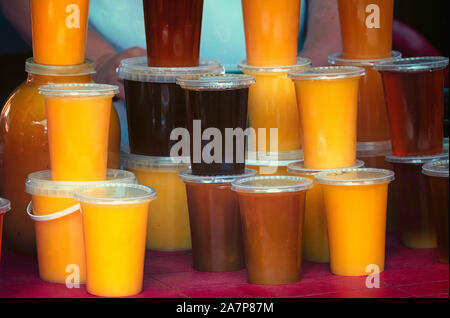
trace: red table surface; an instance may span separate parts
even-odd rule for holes
[[[135,297],[154,298],[284,298],[310,297],[317,298],[398,298],[425,297],[449,298],[449,265],[437,263],[436,249],[410,249],[403,247],[395,237],[389,236],[387,242],[386,269],[380,276],[380,289],[369,289],[365,287],[365,277],[345,277],[332,275],[329,271],[329,264],[320,264],[303,261],[303,278],[297,284],[273,286],[259,286],[246,283],[246,270],[226,273],[210,273],[194,271],[192,267],[192,255],[188,252],[165,253],[161,252],[147,252],[145,267],[143,292]],[[23,298],[72,298],[95,297],[87,293],[84,284],[78,289],[68,289],[63,285],[44,282],[39,279],[36,257],[18,255],[7,251],[3,251],[0,273],[0,298],[18,297]]]

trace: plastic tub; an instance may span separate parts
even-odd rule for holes
[[[188,203],[192,243],[193,265],[194,269],[199,271],[216,272],[228,272],[242,269],[245,267],[241,220],[239,212],[239,204],[237,196],[231,189],[231,182],[237,179],[255,175],[257,173],[253,170],[247,169],[243,175],[221,176],[194,176],[191,171],[185,171],[180,173],[180,177],[185,183]]]
[[[449,154],[439,154],[441,155],[416,157],[400,157],[389,155],[385,159],[393,165],[396,176],[396,180],[394,184],[396,191],[397,210],[399,211],[401,239],[403,244],[409,248],[435,248],[437,247],[435,226],[430,209],[430,205],[431,201],[427,176],[422,174],[422,165],[435,160],[447,159]]]
[[[30,174],[25,184],[26,192],[32,195],[32,201],[27,210],[29,216],[34,222],[36,235],[37,253],[39,269],[39,275],[42,280],[55,283],[65,283],[69,274],[66,270],[68,266],[76,265],[79,282],[84,284],[86,277],[85,254],[82,219],[79,203],[74,197],[74,193],[78,188],[89,185],[102,185],[112,183],[136,183],[135,175],[130,172],[118,170],[107,170],[108,181],[92,182],[70,182],[52,181],[50,171],[43,171]]]
[[[32,29],[33,55],[36,62],[49,65],[74,65],[83,63],[85,56],[85,50],[88,26],[89,4],[89,0],[30,0],[31,20]]]
[[[143,2],[147,45],[148,63],[149,66],[165,67],[175,67],[196,66],[199,62],[200,43],[202,23],[203,7],[203,0],[173,0],[169,1],[153,0],[144,0]]]
[[[378,272],[384,271],[385,259],[386,213],[388,190],[388,185],[394,178],[394,173],[388,170],[380,169],[363,168],[361,169],[346,169],[338,171],[323,172],[316,175],[315,181],[322,185],[327,219],[330,254],[330,266],[332,274],[344,276],[363,276],[372,274],[374,264]]]
[[[444,72],[448,64],[448,58],[440,57],[417,57],[415,58],[405,58],[393,61],[375,64],[373,68],[381,72],[387,105],[392,145],[392,154],[396,156],[408,157],[415,156],[426,156],[439,154],[443,152]]]
[[[186,90],[186,102],[188,129],[190,134],[191,160],[192,172],[196,175],[211,176],[218,175],[243,174],[245,167],[246,138],[243,133],[247,128],[248,100],[249,87],[255,82],[254,76],[235,74],[225,74],[223,75],[196,75],[179,77],[176,82]],[[235,138],[229,134],[236,132]],[[216,141],[218,137],[222,142]]]
[[[118,92],[118,87],[112,85],[90,84],[58,84],[39,86],[39,92],[44,96],[46,107],[52,177],[54,181],[100,181],[106,179],[108,152],[108,139],[112,101],[113,96]]]
[[[356,153],[357,113],[359,79],[365,74],[364,68],[345,66],[332,66],[330,67],[315,67],[302,71],[288,73],[296,85],[297,98],[300,112],[301,125],[303,132],[303,151],[305,167],[312,169],[327,169],[351,167],[355,165]]]
[[[282,1],[262,0],[242,0],[242,5],[246,46],[247,59],[250,65],[263,66],[290,65],[294,64],[298,50],[297,44],[298,44],[300,10],[301,0],[286,0]]]
[[[254,284],[270,285],[289,284],[297,282],[301,279],[301,265],[302,245],[305,199],[306,191],[312,187],[312,183],[309,179],[289,176],[266,176],[264,177],[251,177],[233,182],[232,190],[238,193],[245,249],[245,253],[248,281]]]
[[[338,6],[342,40],[343,54],[345,58],[356,59],[379,59],[389,57],[392,49],[393,18],[394,4],[394,0],[338,0]]]
[[[150,202],[156,198],[156,191],[152,188],[142,185],[113,183],[107,185],[82,188],[76,192],[75,197],[81,204],[86,252],[86,267],[87,271],[86,288],[90,294],[107,297],[122,297],[135,295],[141,292],[143,285],[146,234],[147,230],[147,221]]]

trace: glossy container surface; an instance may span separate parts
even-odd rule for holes
[[[25,67],[28,77],[10,96],[6,101],[0,117],[0,195],[9,199],[12,203],[12,212],[6,216],[5,228],[5,245],[16,252],[30,254],[35,253],[35,236],[33,223],[26,213],[26,208],[32,197],[25,192],[24,184],[28,174],[38,171],[50,169],[50,161],[47,124],[44,99],[38,92],[38,86],[55,83],[88,83],[92,81],[91,77],[95,72],[93,63],[88,61],[84,64],[68,66],[52,66],[37,64],[31,58],[26,61]],[[116,109],[112,107],[109,131],[108,168],[116,169],[120,167],[119,155],[120,151],[120,127],[118,115]]]
[[[343,56],[350,59],[379,59],[389,57],[392,49],[393,18],[394,0],[338,0],[338,4],[342,38]]]
[[[359,80],[364,74],[364,68],[345,66],[333,66],[331,67],[315,67],[302,71],[288,73],[295,83],[300,116],[300,122],[303,133],[303,151],[305,167],[312,169],[323,169],[342,168],[354,166],[356,158],[356,146],[358,95]]]
[[[245,163],[246,138],[243,134],[247,127],[248,99],[249,87],[255,82],[254,77],[248,75],[226,74],[224,75],[203,75],[180,77],[176,80],[186,91],[186,100],[187,122],[190,138],[191,167],[194,174],[207,176],[232,174],[237,175],[244,173]],[[236,135],[231,135],[234,131]]]
[[[405,157],[387,156],[385,159],[393,164],[396,175],[396,181],[394,185],[396,189],[396,194],[397,208],[400,215],[400,228],[402,242],[406,247],[413,248],[437,248],[435,226],[430,209],[431,197],[427,176],[422,174],[422,165],[431,161],[448,158],[448,154],[440,154],[442,155],[417,157]]]
[[[44,96],[46,108],[52,176],[54,181],[101,181],[106,179],[108,155],[108,138],[113,95],[118,94],[118,87],[112,85],[85,83],[75,84],[56,84],[39,86],[39,92]]]
[[[302,260],[301,261],[305,198],[306,191],[312,187],[312,183],[309,179],[289,176],[267,176],[263,177],[254,177],[238,180],[233,183],[232,190],[238,193],[245,248],[245,253],[248,281],[253,284],[270,285],[291,284],[297,282],[301,279]]]
[[[392,145],[392,153],[396,156],[424,156],[440,154],[443,150],[444,71],[448,64],[448,58],[438,57],[418,57],[416,58],[407,58],[389,62],[378,63],[374,66],[382,75],[385,94],[386,98]]]
[[[242,0],[242,4],[246,45],[247,60],[250,65],[263,66],[291,65],[295,63],[298,47],[299,21],[301,0],[285,0],[281,1],[263,0]]]
[[[241,222],[239,211],[239,204],[237,196],[231,189],[231,182],[238,178],[256,175],[255,171],[247,169],[243,175],[237,176],[232,176],[204,177],[194,176],[191,171],[180,172],[180,177],[185,183],[188,203],[192,243],[193,266],[195,270],[211,272],[225,272],[239,270],[245,268],[244,251]]]
[[[141,155],[150,156],[170,157],[171,147],[180,140],[171,140],[170,136],[172,131],[177,128],[187,128],[186,99],[184,90],[175,83],[178,76],[202,73],[223,73],[223,67],[218,61],[209,59],[200,59],[200,64],[195,67],[148,67],[146,57],[138,57],[122,60],[118,69],[118,76],[124,80],[125,93],[127,108],[127,117],[130,149],[132,153]]]
[[[386,213],[388,190],[388,185],[394,178],[394,173],[388,170],[364,168],[362,169],[346,169],[338,171],[324,172],[316,175],[316,182],[322,185],[327,219],[330,254],[330,262],[331,272],[336,275],[349,276],[362,276],[372,274],[374,270],[381,273],[384,269],[385,259]]]
[[[200,42],[203,10],[203,0],[173,0],[169,1],[161,0],[143,0],[144,13],[147,45],[148,63],[149,66],[165,67],[177,67],[194,66],[198,65],[199,61]]]
[[[30,0],[31,19],[32,29],[33,55],[36,63],[51,65],[72,65],[83,64],[85,57],[85,52],[88,24],[89,0]]]
[[[107,181],[93,182],[64,182],[52,181],[51,172],[47,170],[33,173],[28,176],[25,186],[26,191],[32,196],[32,204],[27,209],[28,214],[34,225],[36,233],[37,254],[40,278],[44,281],[63,284],[71,273],[74,280],[78,279],[84,285],[86,278],[85,252],[82,219],[79,204],[73,197],[77,189],[84,186],[101,185],[112,183],[136,183],[136,177],[130,172],[119,170],[108,170]]]
[[[422,167],[422,173],[428,177],[431,197],[430,208],[433,214],[434,220],[436,227],[438,258],[440,262],[448,264],[449,260],[449,181],[449,159],[445,160],[441,160],[428,163]]]
[[[112,297],[119,297],[132,296],[140,293],[143,287],[143,282],[147,220],[150,202],[156,198],[156,192],[153,188],[134,184],[114,184],[82,188],[76,192],[75,198],[80,202],[83,220],[84,237],[86,252],[86,267],[87,271],[86,288],[89,293],[97,296]]]

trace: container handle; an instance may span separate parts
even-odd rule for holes
[[[75,212],[80,211],[81,213],[81,208],[80,204],[77,204],[73,206],[58,212],[51,214],[38,216],[33,214],[32,211],[33,207],[32,202],[31,200],[27,207],[27,213],[32,220],[37,221],[49,221],[53,220],[58,219],[71,214]]]

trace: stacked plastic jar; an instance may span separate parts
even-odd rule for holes
[[[194,269],[201,271],[218,272],[225,272],[239,270],[245,267],[243,238],[238,197],[231,189],[231,182],[246,177],[254,176],[257,172],[245,168],[245,132],[247,125],[249,87],[255,82],[253,76],[234,74],[209,75],[195,75],[179,77],[177,82],[185,92],[186,101],[188,136],[187,144],[189,149],[191,169],[180,173],[180,178],[184,181],[186,190],[191,231],[193,263]]]
[[[292,72],[288,74],[295,81],[300,115],[300,121],[303,132],[303,151],[304,161],[289,165],[287,173],[309,177],[314,181],[315,187],[306,195],[306,204],[304,257],[311,261],[322,262],[330,261],[332,272],[338,275],[367,275],[366,267],[371,262],[382,271],[384,267],[384,242],[388,185],[393,179],[393,173],[384,165],[375,160],[364,169],[356,158],[364,160],[370,157],[361,158],[357,151],[375,143],[386,144],[390,139],[381,76],[373,69],[373,65],[382,61],[390,61],[400,58],[400,53],[392,51],[393,0],[387,1],[348,1],[342,0],[338,2],[342,35],[342,53],[331,55],[328,61],[334,66],[315,68],[301,72]],[[370,229],[365,227],[362,221],[358,223],[351,211],[356,207],[361,211],[373,211],[377,223]],[[371,207],[362,203],[371,191],[378,202]],[[365,249],[376,242],[374,249],[380,253],[365,254]],[[352,219],[356,222],[352,225],[345,222]],[[345,258],[341,253],[344,249],[347,253]],[[347,202],[352,196],[353,205]],[[372,13],[373,19],[366,18]],[[360,244],[353,244],[355,240]]]
[[[296,86],[301,122],[303,129],[303,149],[304,161],[293,163],[288,166],[288,173],[309,178],[315,185],[306,195],[305,225],[303,239],[303,258],[316,262],[330,262],[331,272],[337,275],[357,276],[370,274],[366,269],[369,264],[375,264],[381,272],[384,268],[384,244],[388,185],[393,179],[393,173],[385,169],[362,168],[365,163],[357,160],[357,128],[358,96],[360,80],[365,74],[365,69],[357,66],[332,66],[328,67],[314,67],[305,71],[289,73]],[[373,247],[372,253],[367,253],[368,245]],[[369,214],[374,218],[370,221],[364,217]],[[359,215],[357,211],[366,211]],[[368,199],[373,203],[367,205]]]
[[[120,131],[118,117],[111,100],[118,92],[118,87],[92,83],[93,64],[85,59],[89,0],[47,0],[41,1],[31,0],[30,4],[33,33],[33,58],[26,61],[26,70],[29,75],[27,81],[18,88],[8,100],[1,117],[2,167],[2,193],[10,193],[14,208],[19,209],[11,213],[11,222],[5,220],[7,244],[23,252],[32,252],[35,237],[40,278],[46,281],[57,283],[87,284],[87,291],[97,295],[114,296],[128,295],[140,291],[142,287],[146,226],[149,202],[156,197],[155,189],[135,185],[136,179],[133,173],[107,168],[119,168]],[[27,179],[25,189],[29,196],[23,194],[25,179]],[[117,278],[105,280],[102,275]],[[23,218],[28,213],[29,221]],[[34,222],[35,233],[31,231]]]
[[[381,63],[394,61],[401,58],[401,53],[392,50],[393,0],[361,1],[347,1],[339,0],[338,4],[342,39],[342,52],[330,55],[328,62],[332,65],[354,66],[364,68],[366,74],[361,78],[358,97],[357,132],[357,156],[366,163],[366,167],[385,169],[393,169],[384,161],[384,156],[390,152],[390,133],[384,89],[381,75],[374,69],[374,65]],[[390,213],[389,220],[395,219],[395,213]],[[392,185],[390,191],[390,200],[392,200]]]
[[[179,172],[189,168],[189,143],[187,147],[187,154],[179,154],[175,147],[182,142],[179,135],[171,135],[179,130],[187,132],[188,124],[185,92],[176,82],[178,76],[200,74],[223,74],[223,67],[218,61],[209,59],[200,59],[198,66],[186,67],[148,67],[146,57],[140,57],[123,60],[118,69],[118,76],[124,80],[127,112],[129,143],[129,149],[122,151],[122,163],[124,168],[135,173],[139,183],[155,187],[159,194],[158,201],[153,205],[148,221],[148,229],[147,248],[154,250],[167,251],[191,250],[190,230],[188,216],[186,196],[183,182],[177,178]]]
[[[302,133],[294,84],[287,76],[288,72],[305,69],[311,67],[311,60],[297,56],[298,48],[299,22],[301,0],[290,0],[281,2],[244,0],[242,3],[247,59],[238,65],[239,69],[244,73],[255,77],[256,82],[249,90],[249,126],[253,133],[248,139],[248,151],[247,158],[250,166],[264,166],[266,161],[274,161],[273,165],[282,167],[285,160],[300,160],[302,156]],[[268,173],[262,173],[272,175],[277,174],[277,168]]]
[[[443,113],[444,109],[444,77],[445,69],[448,65],[448,58],[440,57],[415,57],[383,62],[373,66],[381,74],[386,95],[387,109],[390,125],[392,148],[392,153],[386,157],[393,165],[397,175],[396,188],[398,205],[397,209],[400,213],[400,230],[403,244],[411,248],[433,248],[437,247],[436,236],[436,226],[430,205],[432,193],[429,189],[429,181],[422,173],[422,166],[433,161],[448,158],[448,152],[444,151]]]
[[[29,58],[25,64],[25,70],[28,74],[27,80],[16,89],[6,101],[0,119],[0,150],[2,158],[0,162],[0,195],[9,199],[12,204],[12,210],[5,218],[5,243],[6,247],[20,253],[35,254],[35,236],[33,223],[26,214],[26,207],[31,198],[25,191],[23,185],[29,173],[50,168],[50,162],[47,125],[44,98],[37,92],[40,85],[63,83],[90,83],[95,72],[93,63],[85,59],[85,48],[89,0],[65,1],[56,1],[52,0],[38,1],[30,1],[33,33],[33,58]],[[119,168],[120,136],[120,128],[118,116],[116,110],[112,107],[109,122],[109,137],[108,168]],[[77,13],[77,18],[66,25],[67,15]],[[77,21],[77,25],[72,25],[73,21]]]

